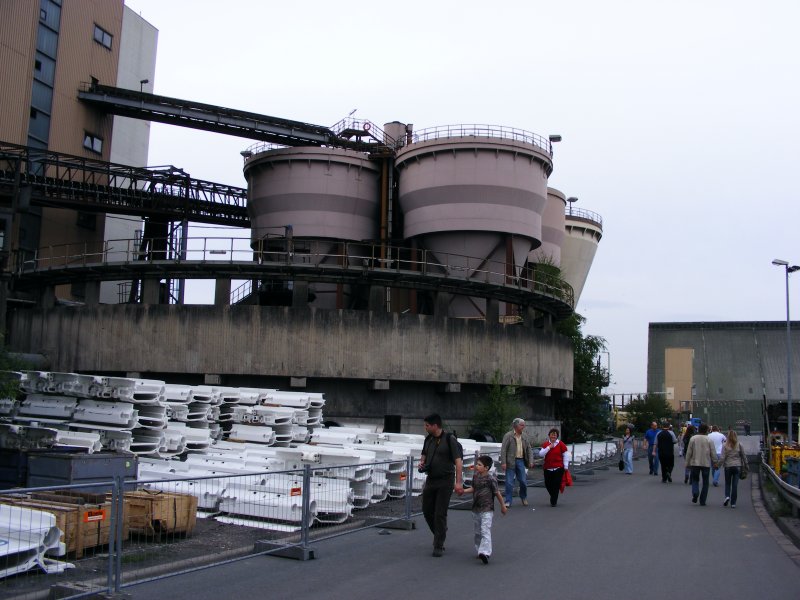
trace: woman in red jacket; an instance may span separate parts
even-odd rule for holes
[[[550,495],[550,506],[554,508],[557,504],[561,483],[564,473],[568,468],[570,457],[567,446],[559,438],[559,430],[554,428],[549,431],[549,439],[542,446],[539,452],[539,456],[544,458],[543,466],[545,487]]]

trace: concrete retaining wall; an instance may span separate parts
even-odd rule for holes
[[[527,387],[569,391],[572,387],[573,361],[569,340],[553,332],[516,325],[488,325],[482,321],[468,321],[420,315],[248,306],[102,305],[93,307],[62,307],[18,310],[9,317],[10,350],[44,354],[50,361],[50,370],[73,372],[139,372],[143,378],[149,373],[245,375],[448,383],[487,384],[498,369],[506,382]]]

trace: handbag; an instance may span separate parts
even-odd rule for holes
[[[564,470],[562,477],[562,480],[560,486],[560,493],[563,493],[566,487],[574,485],[571,474],[569,470]]]
[[[624,467],[624,461],[621,457],[618,464],[619,471],[623,471]]]
[[[746,456],[744,453],[743,449],[740,444],[739,448],[739,452],[741,460],[741,464],[739,476],[740,480],[744,480],[747,478],[749,471],[749,467]]]

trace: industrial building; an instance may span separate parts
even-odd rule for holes
[[[762,429],[764,407],[770,418],[769,428],[786,432],[789,394],[787,371],[787,322],[709,322],[677,323],[653,323],[649,324],[647,383],[648,394],[663,394],[676,412],[691,413],[704,421],[724,427],[751,424],[754,432]],[[800,367],[796,356],[792,355],[791,370],[792,377],[796,382]],[[800,343],[796,323],[792,323],[791,331],[792,345]],[[795,428],[800,409],[793,394]]]
[[[383,422],[394,429],[413,430],[425,414],[437,411],[462,432],[495,374],[517,386],[531,417],[552,418],[554,404],[572,392],[572,351],[569,341],[554,331],[553,324],[573,313],[603,232],[600,215],[572,207],[575,199],[547,185],[554,167],[553,144],[558,138],[504,126],[464,125],[421,128],[397,120],[381,125],[352,117],[327,127],[152,94],[158,31],[118,1],[75,4],[42,0],[41,7],[21,2],[0,4],[0,50],[9,67],[0,73],[0,160],[0,209],[3,214],[4,286],[0,305],[10,350],[41,356],[51,371],[125,375],[182,383],[303,389],[326,394],[326,416],[346,422]],[[148,128],[152,120],[250,139],[242,153],[247,189],[191,178],[179,168],[146,169]],[[191,221],[250,229],[249,244],[208,245],[188,237]],[[187,279],[215,280],[214,305],[192,305],[183,288]]]

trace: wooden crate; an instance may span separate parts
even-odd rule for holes
[[[196,523],[197,499],[194,495],[157,491],[125,492],[125,520],[130,532],[151,536],[160,536],[164,534],[176,534],[191,535]]]
[[[61,502],[38,498],[28,498],[4,497],[2,503],[50,513],[56,517],[56,525],[62,532],[61,541],[65,544],[68,555],[81,558],[87,549],[102,546],[108,545],[112,516],[112,507],[111,502],[84,504],[72,502]],[[123,520],[122,540],[127,539],[128,535],[127,528]]]

